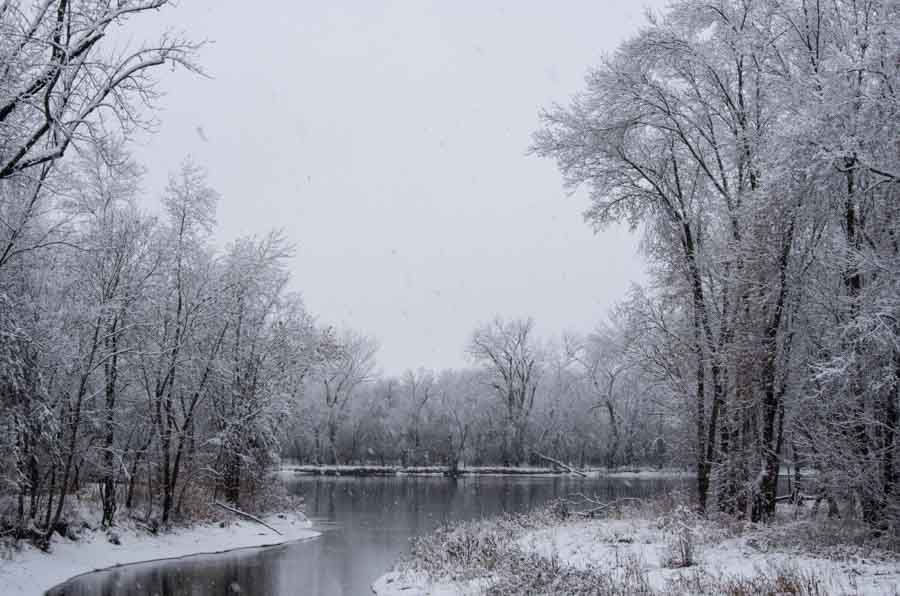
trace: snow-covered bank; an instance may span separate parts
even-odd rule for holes
[[[413,558],[377,580],[372,587],[377,596],[421,595],[442,596],[490,594],[600,594],[614,596],[629,594],[664,595],[768,594],[881,596],[900,595],[900,556],[896,553],[823,539],[823,529],[804,521],[785,521],[770,527],[721,525],[678,514],[599,519],[545,517],[485,521],[439,532],[423,545],[414,545]]]
[[[301,513],[264,516],[264,521],[278,530],[281,535],[275,533],[259,524],[245,520],[234,520],[198,525],[155,535],[130,527],[114,529],[120,545],[111,544],[105,531],[88,531],[75,541],[55,536],[50,553],[45,553],[30,546],[12,554],[11,560],[0,560],[0,592],[6,596],[36,596],[73,577],[87,572],[119,565],[205,553],[215,553],[242,548],[267,546],[316,537],[319,533],[311,529],[311,524]]]
[[[370,465],[292,465],[282,467],[281,472],[286,473],[321,476],[392,476],[415,475],[429,476],[456,475],[550,475],[568,474],[567,471],[556,468],[522,466],[518,467],[500,466],[487,466],[461,467],[453,472],[449,466],[392,466]]]
[[[513,466],[466,466],[453,470],[446,466],[392,466],[370,465],[304,465],[293,464],[282,466],[279,471],[286,474],[322,476],[392,476],[415,475],[429,476],[450,475],[464,476],[469,475],[573,475],[571,471],[557,467]],[[641,479],[683,477],[690,477],[692,473],[677,469],[640,469],[622,470],[586,469],[580,472],[590,477],[628,478]]]
[[[668,478],[692,478],[696,475],[692,472],[681,469],[669,468],[661,469],[622,469],[618,470],[596,469],[589,469],[584,472],[590,477],[622,478],[627,479],[645,479]]]

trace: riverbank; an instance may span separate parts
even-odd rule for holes
[[[312,538],[319,535],[302,513],[296,512],[269,515],[261,519],[279,531],[280,535],[257,523],[224,513],[203,523],[153,534],[137,526],[134,522],[126,521],[109,531],[85,529],[73,539],[54,536],[50,551],[46,553],[24,543],[20,549],[5,552],[0,564],[0,591],[6,596],[39,596],[51,588],[76,576],[96,570],[128,564],[163,559],[179,558],[191,555],[222,552],[244,548],[268,546]]]
[[[586,469],[575,472],[558,467],[511,466],[465,466],[453,470],[448,466],[392,466],[370,465],[308,465],[286,464],[280,468],[280,472],[304,475],[325,476],[468,476],[485,475],[559,475],[580,474],[590,477],[655,478],[682,477],[690,476],[689,472],[673,469],[619,469],[615,470],[597,469]]]
[[[682,594],[747,596],[760,594],[900,596],[900,555],[895,544],[873,539],[861,527],[824,520],[797,519],[787,508],[783,518],[769,526],[699,519],[685,507],[663,505],[606,506],[596,511],[603,518],[588,518],[559,507],[526,515],[476,522],[447,528],[414,543],[411,556],[375,582],[372,587],[377,596],[396,596],[407,594],[439,596],[490,594],[598,594],[606,596],[641,594],[657,596]]]

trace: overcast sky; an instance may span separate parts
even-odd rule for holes
[[[660,8],[664,1],[636,2],[628,0],[383,2],[190,0],[134,25],[141,35],[172,28],[211,42],[198,56],[210,79],[164,70],[159,76],[163,97],[157,134],[142,138],[135,152],[148,171],[146,187],[152,198],[160,197],[168,173],[188,154],[208,169],[210,182],[223,196],[218,213],[220,242],[281,227],[298,248],[292,267],[295,286],[320,322],[348,326],[376,337],[380,343],[379,363],[387,374],[417,367],[441,368],[465,365],[465,343],[474,326],[495,316],[534,316],[542,334],[590,330],[643,273],[636,237],[621,229],[595,235],[582,219],[586,198],[566,196],[554,164],[525,154],[541,107],[567,100],[582,87],[586,70],[642,24],[644,7]]]

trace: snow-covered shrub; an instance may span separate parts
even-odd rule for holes
[[[788,565],[780,565],[765,569],[757,569],[753,574],[732,576],[713,576],[699,568],[694,572],[675,575],[670,578],[667,588],[662,594],[671,595],[691,594],[697,596],[827,596],[829,593],[825,579],[813,572]]]
[[[493,520],[466,523],[453,527],[444,527],[431,535],[414,541],[410,560],[400,567],[423,572],[434,578],[449,578],[456,581],[482,578],[486,595],[529,594],[550,594],[616,596],[652,593],[641,563],[636,557],[627,557],[615,568],[580,568],[566,565],[554,554],[546,555],[522,547],[517,540],[524,532],[566,523],[554,517],[555,508],[551,507],[527,514],[501,517]]]
[[[510,560],[525,556],[515,542],[523,532],[558,525],[561,521],[553,505],[524,514],[504,515],[493,519],[468,522],[440,528],[430,535],[413,539],[410,557],[399,567],[421,571],[434,575],[450,575],[456,577],[476,577],[499,572],[500,565],[508,565]]]
[[[456,526],[444,526],[428,536],[415,539],[412,545],[412,556],[417,568],[430,573],[436,573],[451,570],[455,573],[473,570],[492,571],[498,562],[505,545],[512,542],[511,532],[498,521],[488,524],[469,523]]]
[[[682,526],[667,535],[666,542],[667,548],[667,552],[663,562],[666,567],[671,568],[679,568],[690,567],[696,564],[696,560],[697,554],[693,534],[693,530],[687,526]]]
[[[520,551],[513,551],[494,578],[486,592],[487,596],[504,596],[512,594],[545,595],[565,594],[575,596],[625,596],[654,594],[645,576],[639,565],[626,565],[620,574],[608,569],[598,568],[583,569],[563,564],[556,556],[546,557],[533,553],[524,553]]]
[[[560,521],[563,521],[571,518],[572,512],[569,503],[563,499],[555,499],[547,508],[547,510],[552,517]]]
[[[896,555],[900,550],[900,535],[896,531],[883,533],[875,531],[861,520],[855,519],[832,520],[824,519],[808,520],[801,519],[763,527],[757,527],[750,533],[752,542],[758,550],[793,549],[833,558],[847,558],[855,554],[868,557],[879,551],[885,556]]]
[[[664,532],[666,543],[666,550],[662,563],[669,568],[680,568],[691,567],[697,563],[699,546],[696,533],[696,528],[700,521],[692,510],[683,506],[677,508],[669,515],[660,517],[658,522],[660,529]]]

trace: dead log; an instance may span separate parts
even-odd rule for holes
[[[257,517],[242,511],[219,502],[214,502],[215,505],[235,514],[239,515],[264,526],[279,535],[283,535],[282,533]]]

